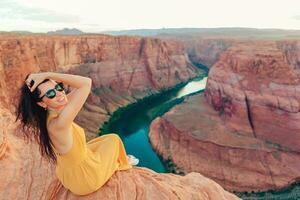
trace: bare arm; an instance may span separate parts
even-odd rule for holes
[[[74,98],[74,94],[77,89],[76,88],[72,88],[74,89],[70,90],[70,92],[66,94],[68,100],[72,100],[70,99]]]
[[[71,86],[72,87],[76,88],[72,93],[72,97],[61,112],[53,125],[56,129],[61,129],[59,130],[67,129],[71,126],[71,122],[72,123],[84,104],[91,90],[92,80],[91,78],[77,75],[59,73],[49,72],[48,78],[52,79],[58,82],[62,82]]]

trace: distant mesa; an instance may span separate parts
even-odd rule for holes
[[[225,37],[253,38],[257,39],[261,38],[263,39],[294,38],[300,38],[300,30],[276,29],[260,29],[256,28],[234,27],[217,27],[215,28],[172,28],[150,29],[134,29],[114,31],[103,31],[98,33],[113,35],[130,35],[145,36],[174,37],[179,37],[180,40],[186,37],[190,38],[191,36],[200,37]]]
[[[54,31],[50,31],[46,33],[49,35],[79,35],[84,34],[86,33],[78,29],[74,28],[70,29],[71,28],[65,28],[63,29]]]
[[[65,28],[53,31],[43,32],[31,32],[26,30],[4,31],[0,31],[0,35],[39,35],[78,35],[107,35],[122,36],[120,35],[132,36],[157,37],[161,38],[172,37],[178,39],[184,40],[189,39],[196,37],[222,38],[227,38],[268,39],[300,39],[300,30],[278,29],[264,29],[256,28],[234,27],[217,27],[215,28],[171,28],[149,29],[138,29],[116,30],[112,30],[89,32],[84,32],[76,28]]]

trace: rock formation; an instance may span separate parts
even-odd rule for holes
[[[210,68],[212,66],[219,60],[219,56],[231,46],[235,41],[234,39],[226,38],[203,38],[199,39],[198,37],[190,37],[188,38],[183,38],[182,41],[191,61],[194,63],[200,63]]]
[[[220,55],[235,43],[245,39],[245,38],[229,36],[219,35],[221,36],[214,36],[210,35],[201,36],[201,34],[191,34],[185,33],[187,34],[173,35],[172,34],[166,35],[157,35],[156,38],[165,39],[175,39],[183,44],[185,51],[186,51],[191,62],[195,64],[203,65],[209,68],[213,66],[219,59]]]
[[[205,93],[186,99],[182,104],[175,107],[163,116],[153,121],[150,129],[150,141],[159,154],[166,158],[171,157],[176,165],[187,172],[197,171],[211,178],[230,191],[258,191],[283,188],[300,179],[300,127],[299,122],[300,118],[299,105],[300,101],[299,66],[300,61],[299,46],[299,41],[291,40],[284,41],[242,40],[235,42],[219,56],[218,60],[210,69]],[[187,119],[186,115],[193,116]]]

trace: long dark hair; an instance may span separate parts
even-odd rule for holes
[[[47,129],[46,123],[47,117],[47,110],[37,104],[39,100],[39,96],[41,93],[37,86],[33,92],[31,92],[24,80],[24,84],[21,86],[20,91],[19,100],[16,111],[16,118],[15,123],[19,119],[21,120],[22,128],[23,138],[33,140],[31,139],[35,139],[39,145],[40,152],[42,156],[47,158],[51,162],[56,164],[57,160],[56,161],[56,156],[52,147],[50,143],[51,143]],[[39,84],[46,82],[50,79],[46,79]],[[29,75],[28,74],[25,79],[26,80]]]

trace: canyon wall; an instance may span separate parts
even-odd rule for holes
[[[219,59],[220,55],[230,47],[235,41],[234,39],[226,38],[208,38],[188,37],[190,38],[185,38],[181,39],[188,54],[190,59],[193,63],[200,64],[204,65],[209,68],[213,66]]]
[[[4,105],[12,111],[18,99],[18,95],[17,91],[25,76],[28,72],[49,71],[54,71],[72,73],[91,77],[93,80],[93,89],[84,108],[76,120],[81,125],[87,127],[87,133],[89,138],[93,137],[103,122],[108,119],[109,115],[119,107],[126,105],[138,99],[150,94],[158,92],[161,89],[167,88],[196,76],[201,71],[194,67],[189,61],[182,45],[174,40],[164,40],[139,37],[129,37],[125,36],[115,37],[106,35],[100,36],[84,36],[80,37],[64,36],[46,36],[18,36],[4,37],[0,38],[0,73],[1,77],[0,84],[0,96]]]
[[[173,34],[159,35],[155,36],[155,38],[164,39],[174,39],[181,42],[183,44],[185,51],[186,51],[191,62],[196,65],[203,65],[208,68],[211,68],[219,59],[220,55],[236,42],[238,41],[245,40],[245,38],[235,37],[222,36],[222,34],[219,36],[199,36],[202,34],[193,34],[185,33],[187,34],[171,35]]]
[[[175,163],[186,172],[195,171],[202,173],[216,181],[225,188],[232,191],[258,191],[283,188],[299,180],[300,174],[299,170],[300,164],[300,127],[299,122],[300,118],[299,105],[300,101],[299,66],[299,41],[293,40],[264,41],[260,40],[237,40],[221,54],[218,60],[210,69],[205,92],[186,99],[182,104],[175,107],[161,117],[153,121],[150,129],[150,140],[154,148],[165,158],[171,157]],[[187,119],[186,115],[193,116]]]

